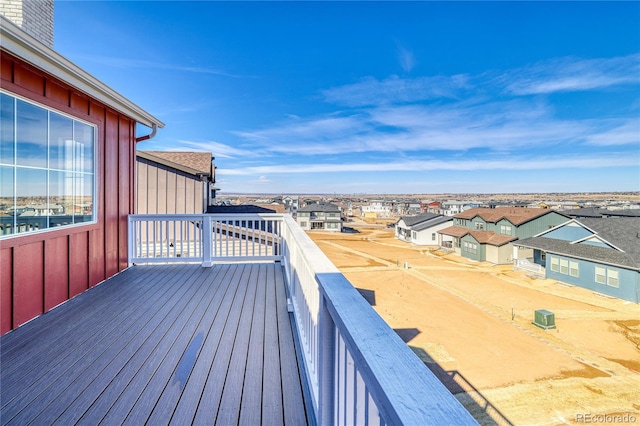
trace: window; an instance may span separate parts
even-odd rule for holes
[[[559,272],[559,259],[556,257],[551,257],[551,270],[555,272]]]
[[[306,228],[308,225],[306,221],[302,221],[301,220],[300,225],[302,228]]]
[[[604,267],[595,266],[595,280],[596,282],[601,284],[605,284],[606,280],[606,271]]]
[[[480,222],[475,222],[475,229],[478,230],[484,230],[484,223]]]
[[[436,233],[432,233],[432,241],[436,241]]]
[[[618,272],[617,270],[609,269],[607,271],[607,285],[614,287],[619,287]]]
[[[477,244],[465,241],[463,244],[464,251],[474,254],[477,254]]]
[[[569,263],[569,274],[574,277],[579,277],[579,267],[578,262],[572,261],[571,261]]]
[[[564,259],[560,259],[560,273],[564,274],[568,274],[568,260]]]
[[[511,235],[512,231],[512,226],[508,225],[501,225],[500,229],[500,233],[506,235]]]
[[[540,260],[543,262],[547,261],[546,260],[546,252],[540,252]]]
[[[415,239],[413,240],[417,239],[417,233],[416,231],[412,231],[412,239]]]
[[[95,222],[95,146],[96,130],[94,126],[0,91],[0,236],[12,235],[87,222]]]

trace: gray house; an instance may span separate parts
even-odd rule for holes
[[[640,217],[628,217],[626,218],[596,218],[574,219],[529,238],[513,242],[516,268],[527,269],[538,267],[541,273],[547,278],[586,288],[597,292],[640,304]]]
[[[321,230],[337,232],[341,232],[342,228],[341,209],[336,205],[328,203],[321,203],[317,204],[310,204],[297,210],[297,214],[296,219],[301,228],[305,230]]]

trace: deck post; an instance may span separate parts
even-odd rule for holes
[[[128,215],[127,219],[127,228],[128,226],[127,233],[128,242],[127,259],[127,263],[129,267],[133,265],[132,260],[134,253],[134,246],[136,239],[135,240],[133,221],[131,215]]]
[[[335,365],[335,326],[327,306],[325,296],[321,294],[318,316],[318,344],[319,348],[318,361],[318,379],[317,424],[320,426],[328,426],[334,424],[334,417]]]
[[[213,229],[212,226],[213,224],[211,215],[205,214],[203,217],[201,234],[202,236],[202,250],[203,260],[202,267],[213,267],[212,250]]]

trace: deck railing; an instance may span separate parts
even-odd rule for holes
[[[545,268],[541,265],[535,263],[531,260],[524,258],[519,258],[515,260],[514,268],[517,269],[531,272],[536,274],[540,276],[545,276]]]
[[[204,267],[218,261],[278,260],[284,265],[289,302],[293,313],[293,325],[304,368],[314,420],[321,425],[379,425],[476,424],[468,412],[383,320],[289,215],[267,214],[215,215],[131,215],[129,221],[129,244],[130,262],[202,262]]]

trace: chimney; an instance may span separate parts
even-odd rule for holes
[[[27,33],[50,48],[53,48],[54,22],[54,0],[2,0],[0,3],[0,14],[10,20]]]

